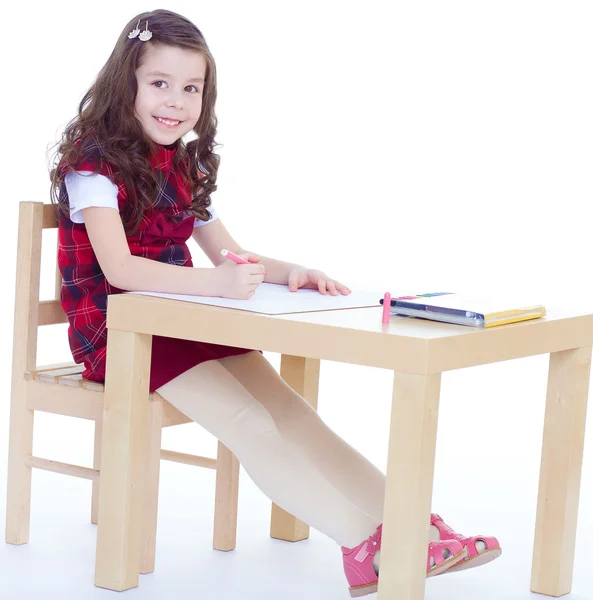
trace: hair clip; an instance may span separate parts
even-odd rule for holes
[[[140,21],[138,21],[138,23],[135,29],[134,29],[128,34],[128,38],[131,39],[135,38],[136,37],[140,34],[139,25]]]
[[[150,40],[152,36],[152,32],[148,30],[148,21],[146,21],[146,29],[142,32],[139,35],[139,39],[142,41],[146,41]]]
[[[135,28],[128,34],[128,38],[132,39],[138,37],[142,41],[146,41],[150,40],[152,36],[152,32],[148,28],[148,21],[146,21],[146,29],[140,33],[139,25],[140,21],[139,20]]]

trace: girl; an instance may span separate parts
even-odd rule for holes
[[[151,291],[249,299],[262,281],[297,288],[317,288],[321,294],[350,294],[349,288],[320,271],[246,252],[229,234],[210,202],[216,185],[219,156],[214,153],[217,122],[214,110],[217,92],[215,63],[201,32],[187,19],[170,11],[158,10],[138,15],[125,26],[108,61],[80,103],[78,114],[67,126],[58,148],[59,162],[51,172],[51,196],[59,210],[59,265],[63,278],[61,303],[69,320],[69,341],[75,362],[85,364],[84,377],[102,382],[105,377],[107,296],[124,291]],[[259,351],[153,336],[150,391],[154,391],[213,434],[235,454],[256,484],[278,505],[341,544],[345,574],[353,597],[376,591],[379,566],[385,476],[324,424],[314,409],[281,379]],[[495,538],[461,536],[432,514],[427,560],[427,576],[468,568],[494,559],[502,552]],[[212,262],[215,268],[193,268],[186,241],[192,236]],[[249,261],[240,266],[221,257],[220,249],[228,248]],[[182,139],[189,133],[196,134],[190,142]]]

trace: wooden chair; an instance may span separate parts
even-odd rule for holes
[[[83,367],[72,363],[37,366],[37,333],[40,326],[68,322],[59,302],[61,283],[60,271],[56,268],[55,300],[39,302],[42,237],[42,229],[58,228],[53,205],[36,202],[20,202],[19,213],[12,379],[6,522],[6,542],[12,544],[23,544],[29,542],[32,467],[92,480],[91,522],[97,523],[100,476],[101,436],[103,413],[103,384],[84,379],[81,374]],[[150,395],[148,434],[149,445],[144,512],[143,551],[139,572],[148,573],[154,571],[160,459],[168,460],[216,470],[216,484],[213,547],[219,550],[233,550],[236,543],[239,461],[220,441],[216,459],[185,454],[161,449],[161,433],[163,428],[191,421],[156,393]],[[95,424],[93,469],[32,456],[34,415],[35,410],[92,420]]]

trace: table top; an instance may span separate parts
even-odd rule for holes
[[[441,323],[418,319],[392,316],[388,324],[381,323],[382,307],[344,309],[279,315],[270,315],[137,294],[109,295],[107,322],[108,328],[132,332],[190,339],[220,344],[391,369],[403,372],[424,374],[440,372],[482,364],[593,345],[593,309],[549,309],[546,317],[535,320],[485,329]]]

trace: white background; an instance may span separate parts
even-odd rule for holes
[[[220,168],[214,203],[225,224],[241,245],[258,252],[321,269],[352,287],[409,288],[417,291],[532,292],[550,306],[591,304],[589,205],[592,197],[593,86],[591,76],[593,6],[588,2],[513,1],[337,2],[190,1],[167,2],[166,7],[192,19],[203,32],[218,64]],[[433,505],[460,532],[499,535],[504,555],[490,566],[427,581],[427,598],[529,598],[529,577],[548,357],[544,356],[444,374]],[[38,4],[18,3],[5,10],[2,26],[2,167],[4,226],[2,357],[0,416],[0,515],[4,517],[10,367],[18,201],[50,201],[47,157],[130,17],[152,8],[144,3],[103,1],[98,5],[70,2]],[[138,598],[348,598],[337,547],[316,531],[304,544],[284,544],[267,538],[268,502],[245,475],[242,480],[238,547],[234,553],[211,552],[213,473],[163,462],[156,574],[141,578],[141,587],[125,595]],[[90,483],[35,471],[30,545],[19,547],[0,545],[0,598],[114,597],[92,586],[95,528],[88,523]],[[385,466],[391,386],[390,372],[323,362],[319,409],[330,425],[384,470]],[[39,414],[34,454],[90,466],[93,432],[89,424]],[[573,598],[590,598],[593,578],[589,565],[593,540],[591,429],[588,425]],[[215,440],[191,425],[164,432],[165,447],[212,454]],[[39,337],[39,363],[70,359],[65,327],[51,327]],[[44,239],[43,298],[52,296],[55,236]],[[208,264],[192,244],[196,266]]]

